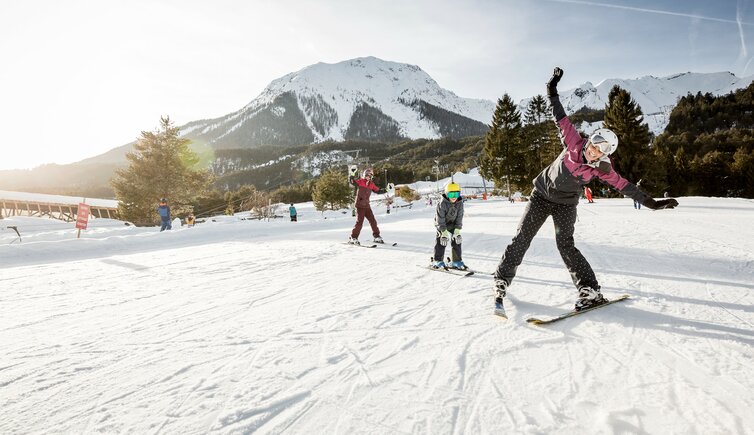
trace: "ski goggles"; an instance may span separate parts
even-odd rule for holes
[[[589,140],[592,145],[599,149],[602,153],[606,153],[610,150],[611,146],[609,142],[605,138],[598,134],[593,134]]]
[[[460,196],[460,192],[454,191],[452,191],[447,193],[447,197],[450,199],[455,198],[459,198]]]

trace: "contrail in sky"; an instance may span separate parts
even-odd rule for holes
[[[740,47],[739,60],[747,58],[748,56],[743,26],[753,26],[754,23],[745,22],[741,18],[742,13],[741,0],[738,1],[736,15],[735,19],[729,19],[712,17],[700,15],[676,12],[645,8],[641,8],[622,5],[608,4],[582,0],[545,0],[551,2],[575,4],[601,7],[625,10],[644,13],[649,13],[687,18],[710,21],[733,24],[737,26],[738,33],[741,43]],[[745,64],[744,73],[745,74],[754,57]]]
[[[660,14],[674,16],[698,19],[725,23],[738,24],[739,28],[744,25],[754,25],[754,23],[743,22],[738,19],[729,19],[710,17],[699,15],[684,13],[659,10],[621,5],[608,4],[588,1],[576,0],[545,0],[548,1],[562,3],[578,4],[627,10],[639,12]]]
[[[739,36],[741,40],[741,57],[743,58],[747,57],[747,52],[742,25],[741,14],[742,16],[741,5],[740,0],[737,4],[736,19],[739,31]]]

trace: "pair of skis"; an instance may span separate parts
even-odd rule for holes
[[[434,271],[442,272],[462,277],[471,276],[476,272],[469,269],[460,269],[448,267],[441,267],[437,268],[430,265],[431,266],[427,266],[428,269]]]
[[[383,243],[373,243],[366,245],[368,244],[354,244],[346,242],[344,242],[344,244],[356,247],[369,248],[376,248],[378,245],[389,246],[393,247],[397,245],[397,242],[391,243],[393,244]]]
[[[431,270],[443,272],[465,277],[466,276],[471,276],[478,273],[480,274],[484,274],[484,272],[480,272],[467,268],[469,267],[460,268],[456,268],[447,265],[453,263],[449,257],[446,260],[446,264],[444,267],[435,267],[432,265],[426,266]],[[434,257],[430,257],[430,262],[435,262]]]
[[[533,317],[527,319],[526,322],[536,325],[544,325],[549,324],[575,316],[628,299],[629,295],[625,294],[607,301],[599,305],[577,311],[571,310],[550,318],[544,319]],[[469,269],[462,270],[449,268],[434,268],[429,265],[429,269],[453,274],[463,276],[470,276],[476,273],[489,275],[493,275],[485,272],[480,272]],[[496,297],[493,314],[504,319],[508,319],[508,317],[501,297]]]
[[[536,325],[544,325],[549,324],[575,316],[628,299],[629,295],[625,294],[616,298],[608,300],[602,304],[577,311],[575,310],[570,310],[556,316],[550,318],[544,319],[533,317],[527,319],[526,322]],[[464,277],[476,274],[494,275],[490,273],[476,271],[469,269],[460,270],[447,267],[443,268],[436,268],[428,266],[430,270],[454,274]],[[493,314],[504,319],[508,319],[508,317],[501,297],[496,297]]]

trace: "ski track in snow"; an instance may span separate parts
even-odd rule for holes
[[[544,327],[526,324],[527,317],[556,315],[572,307],[576,293],[555,246],[553,224],[549,218],[533,242],[506,297],[507,322],[492,315],[492,277],[480,274],[463,277],[423,270],[433,245],[432,209],[422,205],[387,215],[375,207],[383,236],[398,246],[357,249],[343,244],[354,221],[347,214],[326,219],[304,212],[300,223],[245,221],[210,224],[158,234],[152,228],[109,234],[105,231],[90,240],[63,239],[0,245],[0,310],[0,343],[0,433],[380,433],[391,434],[532,433],[667,433],[746,434],[754,427],[754,253],[754,201],[682,197],[676,210],[633,210],[631,199],[602,200],[580,205],[575,242],[595,270],[606,295],[630,294],[630,300]],[[494,200],[467,202],[464,230],[464,260],[474,269],[493,272],[525,206]],[[369,240],[368,224],[362,232],[362,240]]]

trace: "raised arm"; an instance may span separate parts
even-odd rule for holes
[[[560,67],[555,67],[552,76],[546,84],[547,88],[547,95],[550,101],[554,118],[557,122],[566,117],[566,114],[561,103],[560,102],[557,90],[557,86],[563,75],[563,71]]]

